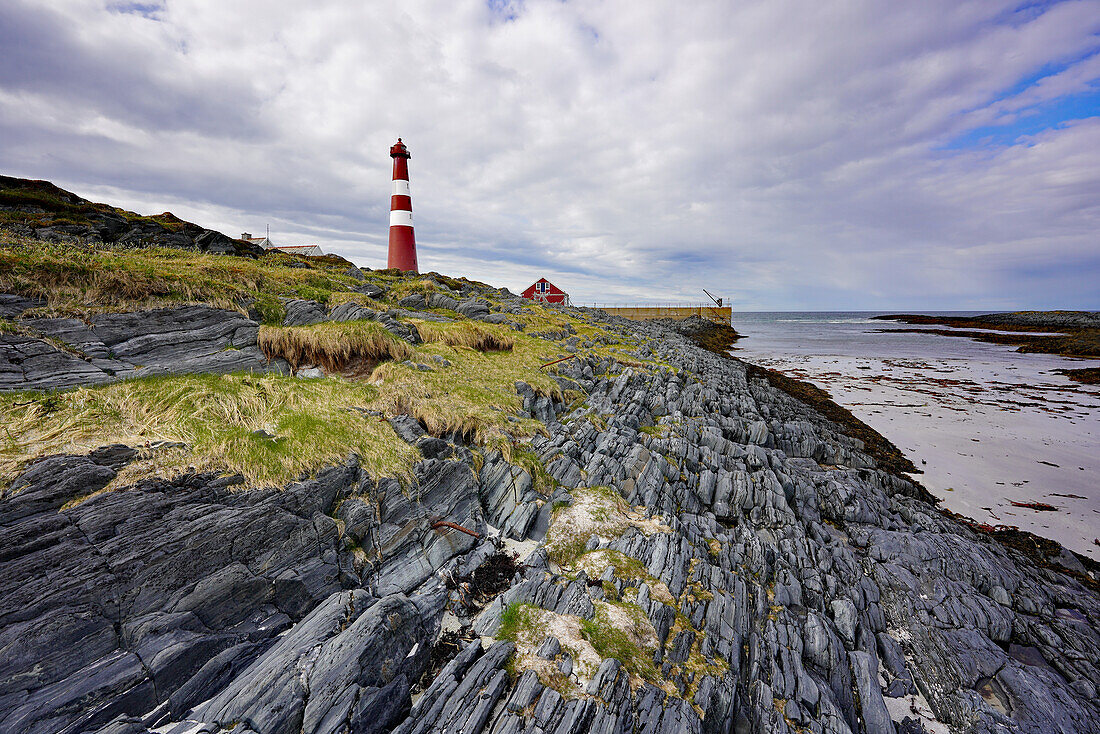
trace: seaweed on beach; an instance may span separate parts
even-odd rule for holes
[[[1096,385],[1100,384],[1100,367],[1092,367],[1090,368],[1064,369],[1058,369],[1054,370],[1056,373],[1064,375],[1077,382],[1088,385]]]

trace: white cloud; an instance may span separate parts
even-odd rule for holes
[[[1098,230],[1100,123],[1095,117],[994,150],[943,151],[959,134],[1096,83],[1100,2],[1068,2],[1020,15],[1009,2],[785,3],[524,2],[494,11],[488,3],[416,1],[398,3],[169,1],[153,13],[125,13],[99,2],[72,1],[0,8],[0,41],[19,51],[0,60],[0,168],[11,174],[48,178],[85,194],[111,191],[115,201],[146,210],[167,208],[233,234],[270,224],[289,241],[317,241],[366,265],[383,265],[389,190],[388,146],[401,134],[412,149],[411,173],[421,265],[520,289],[543,274],[581,300],[679,300],[717,289],[747,308],[1097,307],[1100,273]],[[1068,68],[1010,97],[1000,98],[1019,81],[1055,63]]]

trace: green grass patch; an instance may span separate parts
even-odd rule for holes
[[[593,620],[581,620],[581,634],[603,658],[616,658],[631,674],[650,682],[660,681],[659,671],[652,658],[654,649],[646,644],[647,639],[654,636],[653,629],[641,608],[633,604],[617,602],[608,602],[607,607],[598,604]],[[612,620],[607,608],[612,606],[619,610],[618,620]]]
[[[539,608],[531,604],[515,602],[511,604],[502,611],[496,639],[517,642],[522,635],[535,635],[538,631],[538,622],[541,612]]]
[[[624,579],[649,581],[654,579],[641,561],[616,550],[606,550],[600,552],[606,554],[606,562],[614,568],[614,572],[617,577]]]
[[[211,255],[170,248],[115,249],[108,247],[76,247],[40,242],[0,232],[0,291],[47,300],[46,313],[81,315],[94,312],[131,310],[184,303],[201,303],[245,311],[245,304],[258,299],[257,308],[267,323],[281,323],[279,297],[306,298],[326,303],[334,293],[347,293],[359,282],[344,273],[347,265],[312,263],[306,268],[290,266],[302,262],[282,253],[269,253],[258,259],[221,255]]]
[[[522,468],[531,475],[535,489],[542,494],[549,495],[560,485],[559,481],[550,475],[534,450],[524,444],[512,444],[509,459],[510,463]],[[555,513],[558,505],[565,506],[566,502],[555,502]]]
[[[626,530],[632,524],[626,514],[629,507],[621,496],[613,488],[598,486],[594,487],[581,487],[571,490],[574,500],[572,504],[556,512],[547,533],[545,546],[549,559],[563,568],[574,568],[585,551],[588,541],[594,536],[612,537]]]
[[[187,450],[154,452],[122,472],[131,478],[156,473],[170,475],[189,469],[243,474],[247,486],[281,485],[318,468],[344,460],[352,451],[360,456],[364,466],[372,475],[407,477],[419,453],[398,438],[387,423],[364,417],[349,406],[369,406],[378,399],[377,389],[369,384],[339,379],[305,380],[274,375],[195,375],[133,379],[103,386],[48,393],[14,393],[0,396],[0,485],[6,485],[31,459],[54,453],[82,453],[113,442],[137,446],[156,441],[183,442]],[[263,437],[259,430],[277,436],[276,440]]]
[[[523,401],[514,388],[517,381],[525,381],[541,394],[561,398],[561,389],[551,377],[538,369],[542,359],[541,346],[536,339],[517,333],[512,350],[482,353],[469,347],[430,343],[418,346],[411,360],[433,365],[432,356],[441,356],[452,364],[426,373],[395,362],[380,364],[371,377],[379,389],[387,413],[409,413],[422,422],[430,433],[438,436],[454,432],[485,445],[495,442],[504,450],[513,439],[544,431],[543,424],[533,419],[516,417]]]
[[[419,277],[414,274],[413,275],[397,279],[387,293],[387,298],[394,301],[398,301],[403,298],[413,294],[421,294],[426,298],[439,290],[438,286],[431,279],[424,277]]]
[[[584,554],[589,536],[584,537],[562,538],[555,541],[547,550],[548,559],[561,567],[566,568],[573,566],[580,557]]]

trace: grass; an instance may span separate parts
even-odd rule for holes
[[[348,322],[325,322],[307,326],[295,327],[262,326],[259,331],[258,344],[268,359],[283,358],[296,370],[306,365],[319,365],[330,373],[338,373],[350,368],[358,368],[368,374],[380,362],[394,359],[401,360],[408,359],[413,353],[412,347],[392,334],[379,323],[372,321],[352,321]]]
[[[464,347],[481,352],[496,351],[510,351],[514,347],[516,340],[509,328],[470,321],[442,322],[422,321],[414,321],[423,340],[428,343],[439,343],[455,347]]]
[[[644,534],[670,531],[657,520],[644,517],[632,509],[628,504],[614,489],[607,487],[581,487],[571,490],[574,500],[572,504],[561,509],[554,514],[545,542],[548,558],[563,569],[577,570],[589,539],[595,536],[608,538],[620,535],[633,526]]]
[[[429,432],[437,436],[456,433],[484,445],[495,442],[503,448],[514,439],[546,430],[540,421],[515,416],[523,401],[514,388],[517,381],[525,381],[541,394],[561,399],[561,389],[551,377],[537,368],[544,360],[544,342],[521,334],[516,334],[512,350],[483,353],[465,346],[450,346],[439,342],[423,344],[416,349],[412,360],[431,364],[433,356],[443,357],[451,363],[450,367],[428,372],[419,371],[397,362],[382,363],[373,373],[371,379],[379,388],[382,403],[388,413],[409,413],[422,422]]]
[[[145,216],[105,204],[95,203],[77,198],[73,199],[70,194],[45,181],[27,181],[0,177],[0,202],[0,206],[13,207],[32,207],[44,210],[40,213],[21,211],[0,212],[6,221],[25,223],[38,227],[56,224],[85,224],[88,220],[88,216],[101,213],[116,214],[132,222],[150,222],[159,225],[166,231],[178,231],[185,226],[184,222],[168,212],[159,215]]]
[[[504,609],[501,615],[499,628],[496,634],[496,639],[518,642],[522,635],[534,635],[538,633],[537,624],[541,611],[538,607],[525,603],[514,602]]]
[[[245,311],[244,303],[260,298],[257,308],[268,323],[280,322],[285,314],[277,297],[306,298],[326,303],[334,293],[348,293],[359,282],[343,273],[347,265],[312,263],[306,268],[289,266],[302,260],[280,253],[269,253],[258,259],[202,254],[180,249],[164,248],[118,249],[107,247],[77,247],[45,243],[15,236],[0,230],[0,291],[46,300],[45,314],[73,315],[195,303]]]
[[[602,569],[609,566],[613,568],[616,577],[626,580],[643,580],[648,581],[653,579],[642,562],[617,550],[604,549],[591,552],[584,555],[584,565],[587,573],[590,560],[594,570],[599,569],[602,574]],[[596,573],[595,577],[599,577],[601,573]],[[589,573],[590,578],[593,573]]]
[[[498,446],[531,472],[540,486],[552,489],[554,483],[534,454],[516,442],[546,429],[539,421],[516,415],[522,404],[514,383],[523,379],[540,394],[562,399],[562,390],[541,365],[556,356],[546,341],[497,325],[463,321],[420,324],[428,342],[415,348],[391,335],[376,322],[362,321],[295,327],[262,326],[258,342],[269,357],[281,356],[296,367],[316,363],[333,373],[351,368],[367,381],[353,383],[338,379],[299,381],[287,378],[194,376],[137,380],[53,394],[54,409],[45,411],[42,395],[4,396],[0,401],[4,426],[0,456],[0,485],[33,458],[49,453],[87,450],[112,441],[136,445],[161,440],[188,443],[190,456],[159,450],[142,465],[147,471],[217,470],[244,474],[247,486],[284,482],[357,451],[381,473],[406,471],[416,452],[380,439],[392,434],[388,426],[342,410],[349,405],[368,406],[389,415],[409,412],[435,435],[459,434],[483,446]],[[285,314],[278,296],[310,297],[309,289],[346,287],[355,281],[325,268],[290,268],[291,257],[254,260],[173,250],[120,250],[0,243],[0,291],[48,298],[54,311],[124,310],[157,302],[197,301],[230,306],[240,297],[251,297],[266,321],[279,323]],[[571,317],[537,308],[522,312],[538,328],[561,328]],[[399,363],[406,359],[434,365],[432,357],[443,357],[451,364],[426,373]],[[251,432],[263,427],[284,439],[276,443],[254,437]],[[378,281],[392,285],[400,276],[382,273]],[[4,322],[3,331],[22,329],[21,322]],[[330,291],[334,300],[357,294]]]
[[[541,395],[563,401],[567,396],[550,374],[571,365],[541,367],[562,355],[558,346],[530,333],[569,331],[595,344],[590,353],[607,355],[630,341],[557,308],[529,304],[510,318],[524,322],[528,333],[458,317],[454,322],[416,322],[426,343],[413,347],[371,321],[326,323],[303,327],[280,327],[286,313],[282,298],[306,298],[325,303],[354,301],[377,307],[377,303],[351,290],[360,282],[345,274],[347,262],[338,258],[301,258],[275,252],[253,259],[164,248],[117,249],[106,246],[65,246],[19,237],[0,229],[0,291],[44,299],[47,305],[26,315],[77,315],[199,303],[245,311],[249,304],[263,322],[258,341],[266,356],[283,358],[296,368],[309,364],[366,380],[351,383],[337,378],[305,382],[272,376],[192,376],[138,380],[53,394],[49,411],[42,395],[3,396],[0,401],[4,422],[0,455],[0,484],[25,463],[48,452],[79,451],[112,442],[136,444],[161,440],[186,442],[192,457],[158,452],[143,465],[152,471],[214,470],[243,473],[249,486],[284,481],[357,451],[381,470],[405,471],[415,451],[378,442],[391,430],[353,414],[342,410],[349,405],[368,406],[387,415],[410,413],[435,435],[457,434],[484,447],[497,447],[531,473],[542,492],[557,485],[522,439],[546,430],[541,422],[517,415],[523,403],[514,386],[521,379]],[[387,290],[381,300],[391,302],[408,293],[466,289],[470,282],[435,274],[409,276],[393,271],[371,271],[365,277]],[[0,331],[24,333],[29,320],[0,323]],[[272,443],[251,433],[266,426],[283,439]],[[401,363],[407,360],[434,366],[424,372]]]
[[[281,325],[284,321],[287,315],[287,311],[285,306],[279,298],[269,293],[261,293],[256,295],[253,301],[252,307],[259,315],[260,323],[267,325]]]
[[[550,495],[560,484],[558,480],[549,474],[542,462],[534,451],[527,444],[509,443],[510,452],[506,452],[507,459],[511,463],[524,469],[531,475],[534,487],[540,494]],[[560,503],[554,503],[556,507]]]
[[[396,279],[393,285],[389,290],[387,297],[395,301],[413,294],[420,294],[427,297],[440,290],[434,281],[426,277],[418,277],[414,276]]]
[[[620,534],[631,525],[625,516],[626,502],[610,488],[577,488],[572,491],[574,502],[556,513],[547,534],[545,545],[549,559],[564,569],[573,569],[584,554],[588,541],[595,535],[610,537]]]
[[[648,584],[651,598],[666,604],[674,605],[676,601],[672,596],[665,583],[650,574],[644,563],[617,550],[609,549],[600,549],[581,553],[574,563],[575,567],[584,571],[589,578],[602,578],[607,568],[613,568],[613,576],[629,583],[622,589],[625,596],[636,594],[641,582]]]
[[[597,606],[592,620],[581,620],[581,634],[603,659],[613,658],[619,661],[632,676],[654,683],[662,682],[652,657],[657,641],[655,632],[644,612],[637,605],[619,602],[608,602]]]
[[[557,539],[547,551],[548,559],[563,568],[571,568],[585,552],[587,541],[591,535],[579,537],[568,537]]]
[[[556,661],[542,659],[536,654],[545,636],[551,633],[548,627],[556,619],[564,624],[565,631],[576,630],[579,634],[579,618],[560,616],[526,603],[512,603],[502,612],[496,638],[513,642],[517,647],[504,666],[513,680],[527,670],[534,670],[542,684],[553,689],[566,698],[575,698],[583,691],[558,669]],[[569,646],[570,636],[558,632],[563,652],[571,655],[574,659],[574,669],[578,671],[585,665],[577,650]]]
[[[157,441],[185,442],[186,451],[147,451],[144,459],[128,471],[130,479],[143,474],[172,474],[192,470],[243,474],[246,487],[283,484],[320,467],[341,461],[352,451],[359,455],[366,470],[374,475],[407,477],[420,453],[397,438],[389,424],[347,409],[351,406],[369,406],[378,399],[378,390],[369,384],[338,379],[307,380],[271,375],[226,374],[139,378],[99,387],[84,387],[64,392],[0,394],[0,485],[6,486],[33,457],[56,453],[82,453],[104,444],[121,443],[137,446]],[[262,430],[279,437],[275,441],[254,433]]]
[[[616,602],[596,602],[594,618],[590,620],[572,615],[558,615],[527,603],[512,603],[502,612],[496,638],[515,642],[517,649],[512,664],[514,674],[526,669],[535,670],[544,684],[554,688],[567,697],[575,697],[583,692],[584,681],[594,675],[602,659],[615,658],[621,662],[631,677],[632,686],[637,687],[644,680],[660,684],[659,670],[651,658],[658,644],[655,631],[642,609],[635,604]],[[558,674],[555,663],[539,659],[536,652],[547,634],[556,635],[562,648],[573,658],[574,669],[581,681],[580,688]]]

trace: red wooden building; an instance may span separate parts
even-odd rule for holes
[[[569,305],[569,295],[555,286],[544,278],[541,278],[522,292],[523,297],[532,300],[556,304]]]

